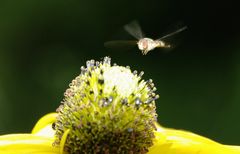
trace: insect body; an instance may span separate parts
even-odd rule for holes
[[[145,55],[150,51],[156,48],[157,47],[162,47],[169,48],[170,46],[171,45],[166,45],[165,42],[164,42],[160,40],[154,40],[150,38],[144,38],[140,39],[137,43],[139,50],[141,50],[143,55]]]

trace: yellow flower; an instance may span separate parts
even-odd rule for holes
[[[240,154],[240,146],[234,146],[224,145],[213,141],[209,139],[195,134],[187,131],[171,129],[162,127],[157,124],[157,131],[153,132],[155,133],[154,145],[149,148],[148,154]],[[56,120],[57,113],[50,113],[40,119],[37,123],[33,129],[31,134],[13,134],[0,136],[0,154],[63,154],[63,145],[57,146],[57,147],[52,145],[55,139],[54,136],[54,130],[52,129],[52,125]],[[63,137],[63,141],[61,141],[64,145],[66,138]]]

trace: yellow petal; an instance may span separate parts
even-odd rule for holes
[[[64,152],[64,146],[67,139],[67,137],[70,131],[70,129],[67,129],[64,133],[61,140],[60,145],[60,154],[63,154]]]
[[[238,146],[229,146],[220,144],[205,137],[200,136],[193,133],[181,130],[170,129],[162,127],[158,125],[158,129],[155,133],[156,138],[155,139],[154,144],[149,150],[148,154],[239,154],[240,152],[240,147]]]
[[[0,154],[59,154],[59,148],[52,146],[54,139],[52,138],[41,136],[36,135],[32,134],[13,134],[9,135],[6,135],[0,136]]]
[[[35,134],[39,132],[39,131],[43,131],[42,129],[46,128],[46,126],[49,126],[56,121],[57,113],[50,113],[46,115],[41,118],[40,119],[35,125],[32,131],[32,134]],[[49,132],[51,130],[50,128]]]

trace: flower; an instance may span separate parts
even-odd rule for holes
[[[157,131],[154,131],[155,137],[153,146],[149,148],[148,154],[239,154],[240,150],[240,146],[232,146],[220,144],[204,137],[195,134],[187,131],[165,128],[157,124]],[[63,147],[59,147],[51,146],[55,138],[54,137],[55,132],[52,128],[52,124],[56,119],[57,113],[50,113],[40,119],[35,126],[31,134],[16,134],[6,135],[0,136],[0,154],[63,154]]]
[[[157,115],[156,110],[155,101],[159,96],[155,94],[155,88],[151,79],[146,81],[141,78],[143,72],[137,73],[137,71],[131,71],[129,67],[124,67],[115,65],[111,66],[111,60],[109,57],[105,57],[102,62],[96,62],[93,60],[87,61],[87,67],[82,67],[80,75],[75,78],[70,85],[69,89],[66,90],[64,99],[57,111],[58,115],[54,127],[56,131],[56,138],[54,145],[59,146],[63,136],[67,130],[68,132],[68,136],[66,140],[64,150],[70,153],[139,153],[143,154],[147,152],[149,147],[153,146],[154,130],[156,130],[155,124]]]
[[[156,89],[151,79],[146,81],[142,79],[143,73],[132,72],[129,67],[124,67],[110,64],[110,58],[106,57],[102,62],[96,62],[92,60],[87,62],[87,68],[82,67],[80,75],[74,79],[65,93],[65,98],[56,113],[51,113],[44,116],[36,123],[31,133],[27,134],[13,134],[0,136],[0,154],[39,154],[88,153],[102,153],[106,154],[110,153],[149,154],[235,154],[240,153],[240,147],[224,145],[187,131],[165,128],[157,124],[157,115],[155,109],[155,100],[159,97],[155,92]]]

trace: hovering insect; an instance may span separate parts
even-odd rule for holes
[[[121,40],[115,41],[111,41],[105,42],[105,45],[106,47],[111,46],[117,44],[121,44],[126,43],[136,45],[137,43],[139,50],[141,50],[143,55],[145,55],[150,51],[156,48],[168,48],[172,47],[170,45],[165,43],[163,40],[164,39],[176,34],[186,29],[187,27],[185,26],[175,31],[155,40],[147,37],[146,38],[138,22],[136,21],[134,21],[124,26],[124,29],[130,34],[138,40],[132,41],[119,41]]]

